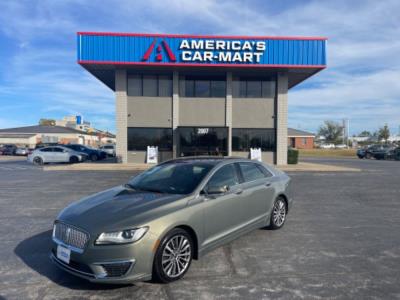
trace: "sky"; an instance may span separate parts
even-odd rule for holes
[[[387,123],[392,133],[400,133],[400,1],[275,1],[271,0],[249,1],[244,0],[232,1],[214,0],[191,1],[187,0],[163,1],[152,0],[140,1],[62,0],[34,1],[1,0],[0,8],[0,129],[37,124],[40,118],[60,119],[64,116],[79,114],[99,129],[115,131],[115,103],[113,92],[76,63],[76,31],[205,34],[228,35],[305,36],[323,36],[328,38],[327,55],[327,68],[289,91],[289,112],[288,119],[290,127],[316,132],[325,119],[340,122],[344,118],[349,119],[350,135],[366,130],[373,132]]]

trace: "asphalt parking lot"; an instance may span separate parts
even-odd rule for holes
[[[335,164],[360,168],[362,172],[313,173],[301,172],[292,173],[295,201],[284,228],[278,231],[258,230],[208,254],[199,261],[195,261],[184,279],[168,285],[161,285],[148,282],[122,286],[109,286],[92,284],[63,272],[52,265],[48,257],[51,235],[52,222],[60,210],[71,202],[84,196],[124,182],[134,174],[124,171],[103,171],[99,172],[79,171],[43,171],[22,161],[0,161],[0,296],[9,299],[75,299],[79,298],[100,299],[274,299],[400,299],[400,162],[348,159],[310,159],[306,161]]]

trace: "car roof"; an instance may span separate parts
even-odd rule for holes
[[[246,162],[258,162],[256,161],[241,157],[225,156],[227,157],[213,156],[189,156],[187,157],[183,157],[169,160],[164,163],[186,163],[205,162],[210,163],[216,165],[220,163],[229,161],[233,162],[237,162],[241,161]]]

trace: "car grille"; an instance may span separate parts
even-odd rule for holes
[[[70,246],[83,250],[84,249],[86,244],[89,239],[89,235],[86,233],[66,224],[57,222],[54,226],[53,237],[58,240],[67,245]]]
[[[122,262],[120,263],[115,263],[101,264],[107,275],[106,277],[119,277],[125,275],[128,271],[130,267],[132,264],[132,262]]]

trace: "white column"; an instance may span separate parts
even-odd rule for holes
[[[179,119],[179,75],[178,71],[174,71],[173,74],[173,88],[172,109],[172,118],[173,140],[173,158],[177,158],[178,133]]]
[[[288,77],[286,73],[279,73],[277,79],[277,103],[276,114],[277,122],[276,120],[277,132],[277,138],[276,143],[277,147],[276,152],[276,165],[287,165],[287,134],[288,112]]]
[[[121,157],[123,163],[127,163],[128,159],[127,142],[127,75],[126,70],[117,69],[115,73],[115,90],[116,112],[116,153],[117,157]]]
[[[228,141],[227,139],[228,145],[228,156],[232,156],[232,74],[231,72],[227,72],[226,83],[226,96],[225,117],[225,124],[228,128]]]

